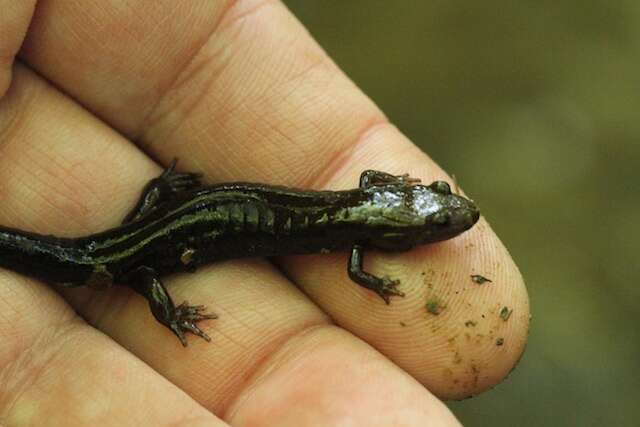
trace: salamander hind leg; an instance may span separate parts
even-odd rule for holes
[[[123,220],[123,224],[125,224],[137,221],[153,212],[160,206],[165,203],[173,200],[183,192],[192,190],[202,187],[201,174],[195,173],[179,173],[175,171],[177,159],[174,159],[167,169],[158,177],[153,179],[146,185],[140,198],[135,206]]]
[[[179,339],[183,346],[187,347],[187,342],[185,334],[189,332],[202,338],[207,341],[210,341],[210,337],[197,326],[197,322],[208,319],[216,319],[217,315],[210,313],[204,313],[205,307],[201,305],[193,306],[189,305],[186,301],[181,304],[176,306],[154,270],[148,267],[140,267],[124,277],[123,281],[140,294],[147,299],[152,313],[156,319],[158,321],[173,332]]]
[[[355,282],[360,285],[375,292],[384,300],[386,304],[390,304],[390,296],[396,296],[403,297],[406,295],[396,288],[401,283],[397,280],[393,280],[387,277],[378,277],[363,271],[363,248],[359,245],[354,245],[351,254],[349,261],[348,270],[349,277]]]
[[[373,170],[366,170],[361,173],[359,187],[362,189],[368,188],[372,186],[389,184],[408,185],[415,184],[421,182],[420,179],[411,177],[407,174],[399,175],[392,175],[384,172]]]

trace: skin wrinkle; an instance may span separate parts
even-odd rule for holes
[[[139,303],[139,296],[133,291],[129,289],[118,289],[116,290],[112,288],[104,292],[97,292],[93,289],[82,293],[85,298],[79,303],[91,309],[92,315],[91,319],[85,320],[100,331],[105,330],[104,325],[108,325],[112,319],[124,316],[127,308]]]
[[[293,77],[300,79],[323,64],[335,68],[323,51],[318,59],[304,69],[296,73]],[[227,108],[225,112],[223,109],[223,114],[216,114],[212,119],[217,122],[223,122],[223,116],[232,116],[234,111]],[[277,127],[270,125],[270,121],[266,121],[266,126],[270,126],[273,130],[284,138],[290,140],[292,145],[293,142],[288,135]],[[201,140],[196,134],[193,139],[196,144],[205,147],[204,150],[207,151],[206,145],[208,144],[208,141]],[[173,127],[168,135],[163,135],[162,139],[166,140],[178,130],[181,125],[173,126]],[[190,110],[196,108],[199,101],[192,101],[190,104]],[[247,123],[247,128],[251,128],[258,129],[251,124],[256,121],[252,119],[252,123]],[[207,128],[204,128],[197,132],[204,135],[207,131]],[[147,136],[145,139],[158,141],[158,139]],[[205,94],[207,90],[200,90],[199,93]],[[381,115],[379,111],[375,111],[374,115]],[[289,93],[294,93],[296,88],[294,87]],[[206,87],[210,87],[213,82],[209,82]],[[244,104],[240,103],[236,108],[240,108]],[[224,166],[220,166],[220,169],[229,169]],[[245,167],[242,169],[245,171],[251,167]],[[200,64],[199,68],[204,68],[204,66]],[[290,84],[291,80],[287,80],[287,84]],[[171,113],[164,113],[163,116],[165,116]],[[337,75],[337,74],[334,73],[330,76]],[[337,149],[336,151],[341,151],[341,149]],[[157,118],[152,121],[156,122]],[[209,65],[208,61],[205,65]],[[221,71],[217,71],[216,75]],[[199,162],[191,162],[195,164]],[[306,178],[302,178],[303,182]],[[185,114],[180,115],[185,116]]]
[[[335,325],[322,322],[310,322],[303,325],[297,330],[282,336],[277,340],[273,340],[270,347],[270,351],[265,351],[263,356],[257,359],[248,375],[245,375],[246,380],[238,384],[237,391],[224,408],[220,415],[224,420],[231,421],[235,415],[241,408],[243,403],[251,397],[251,393],[257,386],[265,381],[268,376],[280,367],[277,363],[278,359],[282,358],[282,350],[287,348],[291,344],[315,332],[324,328],[334,328]],[[312,348],[308,348],[307,351],[312,351]]]
[[[325,322],[309,321],[300,325],[296,329],[280,335],[275,335],[268,345],[263,345],[260,354],[251,365],[249,369],[245,369],[242,375],[242,381],[237,381],[234,385],[233,389],[226,389],[230,391],[229,396],[222,401],[217,407],[216,413],[223,419],[230,421],[239,406],[239,402],[242,402],[247,391],[252,389],[255,385],[259,384],[264,377],[261,373],[264,367],[268,367],[271,362],[279,356],[279,350],[286,347],[289,342],[295,341],[298,337],[303,337],[316,330],[334,326]],[[230,407],[234,410],[229,412]]]
[[[16,113],[12,115],[11,125],[12,129],[8,132],[4,132],[3,138],[10,143],[0,145],[0,150],[5,150],[9,147],[19,150],[26,144],[29,149],[11,164],[19,166],[25,165],[22,169],[39,182],[48,182],[51,175],[55,176],[62,175],[73,179],[74,183],[80,185],[71,185],[71,180],[64,180],[63,187],[51,189],[58,195],[57,202],[51,201],[51,192],[45,197],[36,191],[37,185],[30,180],[20,180],[20,186],[27,188],[30,194],[41,199],[54,210],[61,200],[66,209],[59,209],[66,217],[66,221],[79,224],[85,224],[82,220],[90,210],[86,207],[92,203],[86,202],[81,203],[80,200],[86,200],[94,194],[90,191],[81,191],[89,197],[79,198],[75,196],[70,198],[66,195],[77,193],[78,189],[82,189],[86,187],[83,180],[77,179],[70,169],[74,166],[66,167],[64,163],[56,161],[56,156],[51,156],[47,150],[29,142],[13,145],[11,141],[21,141],[19,135],[23,129],[27,129],[30,120],[26,114],[19,115],[18,111],[28,109],[30,105],[36,104],[43,97],[38,95],[38,91],[44,88],[40,87],[33,90],[21,90],[17,96],[9,97],[10,100],[18,99],[15,108]],[[15,172],[7,168],[8,178],[2,182],[10,182]],[[27,209],[31,209],[31,203],[27,200],[18,200]],[[45,172],[39,174],[33,173],[32,170]],[[44,156],[46,160],[37,160]],[[39,165],[34,169],[34,164]],[[82,227],[87,231],[87,227]]]
[[[286,82],[291,88],[287,91],[279,94],[279,101],[283,102],[295,94],[299,87],[291,83],[299,81],[303,81],[317,69],[322,69],[324,68],[334,70],[335,68],[329,58],[323,53],[316,58],[316,54],[312,60],[304,68],[295,72]]]
[[[336,150],[326,161],[324,165],[321,169],[323,172],[314,178],[311,175],[310,179],[302,184],[303,188],[319,189],[323,189],[327,188],[334,178],[344,169],[349,165],[352,159],[353,152],[361,145],[363,145],[370,136],[381,128],[388,126],[392,126],[387,120],[384,115],[377,115],[369,120],[358,134],[347,146],[340,150]],[[354,189],[358,184],[354,183]]]
[[[323,162],[323,166],[319,168],[323,172],[315,177],[312,173],[308,173],[307,176],[300,176],[297,181],[292,183],[293,186],[298,186],[302,188],[319,189],[324,187],[317,187],[318,181],[323,184],[329,181],[332,176],[332,171],[338,169],[342,165],[342,161],[346,162],[358,142],[360,138],[356,137],[353,142],[349,142],[340,147],[335,147],[334,153],[322,157],[327,159]],[[334,69],[333,64],[327,56],[321,54],[321,57],[307,66],[307,67],[293,75],[291,79],[287,82],[292,88],[288,91],[280,98],[283,103],[297,91],[298,87],[291,84],[298,80],[302,80],[314,71],[321,68]],[[293,147],[296,143],[292,136],[290,136],[278,126],[266,120],[268,127],[279,135]],[[378,120],[378,114],[374,114],[377,116],[371,119],[374,123]],[[323,176],[327,176],[327,180],[322,182]],[[269,137],[265,133],[263,137]],[[309,153],[310,157],[314,153]],[[370,125],[368,123],[365,128]]]
[[[4,391],[8,388],[10,392],[2,394],[12,397],[11,403],[1,405],[8,414],[20,400],[23,394],[28,392],[38,383],[38,379],[46,373],[60,351],[64,349],[64,344],[74,335],[73,331],[77,331],[79,326],[86,327],[79,322],[79,318],[68,309],[62,312],[59,321],[52,323],[48,328],[42,328],[25,342],[29,344],[25,347],[21,347],[17,355],[0,372],[0,377],[6,377],[7,381],[2,381]],[[20,381],[9,383],[11,379],[20,379]]]
[[[200,96],[192,98],[188,103],[185,99],[182,103],[187,103],[186,109],[183,107],[179,117],[188,117],[191,111],[195,110],[211,91],[207,90],[217,82],[217,78],[223,74],[232,57],[222,55],[229,51],[240,53],[243,49],[229,49],[235,39],[240,37],[248,18],[267,6],[275,4],[272,0],[266,0],[247,11],[235,16],[220,26],[219,30],[237,25],[238,29],[233,33],[233,37],[217,51],[200,61],[198,65],[191,70],[190,66],[195,62],[216,31],[214,28],[208,39],[200,47],[189,63],[187,63],[176,79],[176,84],[168,88],[166,95],[157,102],[154,108],[155,111],[163,104],[164,98],[169,97],[181,86],[186,86],[199,73],[206,73],[204,83],[198,85],[201,89],[197,92]],[[178,120],[177,124],[159,138],[158,135],[153,136],[153,123],[160,122],[164,118],[173,114],[178,110],[174,103],[167,103],[173,108],[152,118],[153,114],[149,116],[146,124],[141,125],[144,141],[150,141],[145,144],[157,144],[160,140],[168,141],[183,126],[183,120]],[[224,123],[224,118],[233,116],[234,112],[246,105],[243,100],[233,109],[222,110],[222,114],[217,114],[211,119],[215,122]],[[199,138],[198,135],[206,133],[208,129],[204,128],[192,136],[195,142],[204,147],[210,142]],[[314,64],[298,73],[300,77],[313,70],[318,64]],[[317,62],[324,63],[329,59],[323,56]],[[225,12],[231,15],[233,8],[229,8]],[[218,22],[221,23],[225,21],[224,17]],[[283,137],[287,138],[286,134],[280,133]],[[215,65],[212,72],[211,64]],[[273,130],[280,132],[278,128]]]
[[[7,148],[12,146],[11,142],[19,139],[15,137],[24,126],[22,125],[26,120],[25,116],[18,113],[20,110],[25,109],[24,106],[29,104],[35,96],[33,90],[20,90],[19,92],[11,85],[6,93],[0,98],[3,102],[0,105],[0,140],[3,141],[0,145],[0,153],[3,155]],[[16,97],[13,92],[18,92]],[[9,99],[10,103],[5,102]]]
[[[30,17],[32,16],[35,5],[35,0],[25,0],[18,2],[10,0],[0,0],[0,10],[2,10],[2,18],[0,18],[0,97],[4,96],[11,84],[12,74],[12,64],[23,40],[26,33]]]
[[[157,135],[153,126],[157,122],[162,122],[168,117],[175,114],[180,111],[179,115],[183,118],[188,116],[201,105],[201,101],[206,98],[209,88],[213,86],[217,78],[223,71],[227,64],[229,58],[225,57],[222,61],[218,60],[216,52],[214,55],[199,61],[199,65],[192,70],[187,70],[187,77],[195,80],[195,76],[206,74],[205,82],[198,84],[202,89],[197,92],[199,96],[189,97],[182,99],[177,102],[167,102],[172,108],[157,114],[155,118],[150,116],[142,137],[141,142],[148,147],[152,145],[158,145],[163,141],[171,140],[176,132],[179,131],[184,124],[182,119],[177,121],[177,124],[167,131],[161,131],[162,135]],[[192,134],[191,140],[204,148],[211,142],[199,136],[206,134],[208,128],[203,128]],[[180,85],[175,86],[167,93],[167,97],[176,96],[170,92],[188,84],[189,80],[186,78],[180,82]],[[208,65],[212,63],[218,64],[214,72],[210,72],[212,68]],[[215,116],[211,119],[216,122],[221,120],[220,116]],[[156,111],[164,104],[161,102],[156,105]],[[195,170],[204,170],[204,167],[196,167]],[[192,160],[192,164],[197,163]],[[220,50],[224,52],[225,48]]]
[[[160,19],[153,21],[156,32],[161,32],[164,24],[169,23],[178,12],[184,9],[185,6],[175,2],[172,8],[167,11]],[[142,22],[145,20],[151,21],[153,15],[145,13],[145,11],[131,8],[130,12],[135,18],[129,21],[135,22],[139,21]],[[129,35],[129,38],[133,40],[141,38],[136,31],[138,29],[134,26],[126,26],[121,28],[122,31]],[[113,4],[105,2],[104,4],[108,6],[103,9],[106,13],[109,13],[109,6]],[[117,18],[116,13],[111,13],[111,18]],[[158,63],[162,62],[162,58],[157,58]],[[173,2],[168,2],[164,5],[169,4]],[[115,48],[118,48],[117,44]]]
[[[3,307],[0,311],[0,322],[7,324],[11,323],[11,319],[16,315],[19,314],[19,307],[15,304],[14,300],[20,300],[20,293],[27,293],[29,297],[34,296],[34,294],[31,289],[27,284],[28,279],[17,274],[3,271],[0,277],[0,288],[4,291],[0,293],[0,307]],[[18,283],[18,287],[11,285],[14,281]]]
[[[83,219],[88,211],[85,205],[79,202],[80,198],[75,197],[68,197],[68,193],[59,188],[51,189],[56,192],[45,195],[36,190],[40,186],[36,183],[29,184],[21,182],[21,185],[29,190],[30,195],[39,199],[52,210],[61,212],[63,216],[60,222],[68,224],[69,222],[80,225],[83,229],[88,230]],[[48,223],[41,223],[39,221],[29,226],[35,227],[34,231],[47,232],[46,228],[51,225]],[[27,210],[31,209],[31,204],[29,200],[19,200],[18,202]],[[29,174],[40,182],[46,182],[47,180],[41,177]],[[35,162],[30,162],[31,167]],[[43,206],[39,202],[38,206]],[[64,209],[59,207],[64,205]],[[52,197],[56,195],[60,197]]]
[[[84,220],[78,220],[78,218],[85,218],[90,213],[90,209],[86,206],[93,204],[90,198],[98,199],[89,191],[81,191],[84,190],[90,190],[85,186],[85,181],[77,177],[73,170],[73,165],[66,166],[66,163],[57,160],[56,156],[48,156],[46,152],[36,147],[35,148],[40,151],[39,155],[45,155],[47,161],[39,165],[38,169],[48,173],[40,178],[41,181],[48,181],[51,175],[61,175],[65,177],[63,185],[59,188],[54,188],[60,200],[64,200],[64,209],[57,209],[67,213],[65,219],[79,224],[85,224]],[[68,194],[76,194],[81,193],[83,197],[68,197]],[[88,232],[89,228],[84,225],[81,227]],[[40,157],[34,155],[34,159]],[[47,194],[47,198],[51,196],[51,194]]]
[[[280,95],[279,102],[284,103],[294,94],[298,91],[298,86],[291,84],[298,80],[302,80],[316,70],[328,66],[328,57],[322,56],[312,62],[303,69],[297,72],[286,82],[292,88]],[[270,121],[266,121],[267,126],[277,134],[281,136],[284,140],[288,141],[292,146],[296,143],[293,137],[284,132],[280,127]],[[263,119],[270,113],[266,108],[263,115],[258,115],[258,118]],[[265,96],[264,99],[270,99],[269,97]],[[265,134],[264,137],[269,136]]]
[[[225,45],[212,55],[208,57],[206,61],[201,61],[201,65],[188,76],[195,80],[194,76],[208,70],[207,66],[215,63],[214,72],[208,72],[204,83],[199,86],[205,89],[198,91],[203,97],[195,97],[193,101],[189,102],[189,106],[182,115],[182,117],[188,117],[193,110],[200,105],[200,101],[209,91],[208,91],[216,82],[217,77],[222,74],[232,57],[227,55],[222,58],[217,58],[229,51]],[[211,141],[205,137],[208,131],[208,127],[204,127],[193,131],[191,139],[195,145],[203,151],[207,152],[207,147]],[[226,119],[233,113],[233,110],[223,110],[218,114],[212,115],[212,122],[223,124]],[[199,157],[190,162],[195,166],[194,170],[206,170]],[[180,125],[174,127],[163,139],[170,140],[175,132],[180,129]],[[225,173],[229,174],[226,164],[217,166]],[[226,104],[224,100],[220,100],[219,104]]]
[[[234,374],[234,378],[227,381],[229,386],[222,387],[226,390],[226,396],[218,402],[200,402],[207,407],[214,408],[215,414],[224,419],[229,420],[227,413],[228,408],[236,406],[235,400],[249,387],[256,373],[271,361],[287,343],[298,337],[306,335],[308,331],[328,326],[335,327],[329,321],[328,317],[323,311],[321,319],[317,315],[307,316],[307,321],[294,323],[295,328],[289,328],[269,332],[270,339],[261,344],[259,353],[255,355],[255,359],[249,367],[245,367],[240,375]],[[244,350],[254,345],[252,341],[245,344],[246,338],[236,337],[234,331],[226,332],[224,328],[214,328],[215,333],[218,337],[222,336]],[[222,307],[210,307],[227,321],[235,320],[247,330],[251,330],[251,323],[235,315],[233,311],[226,310]],[[179,284],[175,282],[169,285],[169,291],[174,294]],[[282,278],[270,274],[276,281]],[[312,300],[304,302],[313,304]]]
[[[229,5],[227,9],[224,14],[223,19],[220,19],[219,30],[223,30],[237,22],[246,18],[260,11],[265,7],[270,6],[274,6],[277,2],[274,0],[263,0],[259,1],[253,6],[235,16],[229,19],[229,22],[225,22],[224,17],[231,16],[231,12],[239,8],[239,4],[244,2],[241,0],[232,0]],[[248,1],[244,1],[245,3]]]
[[[196,59],[196,56],[185,68],[184,72],[177,78],[172,87],[169,87],[164,96],[160,98],[152,110],[146,118],[146,122],[140,128],[140,137],[136,139],[147,148],[154,144],[160,139],[148,130],[153,130],[156,123],[165,121],[165,119],[178,111],[181,111],[181,116],[186,117],[199,106],[201,101],[207,92],[206,90],[200,91],[198,96],[186,99],[180,99],[175,102],[168,102],[175,107],[164,111],[159,111],[165,99],[170,98],[174,96],[173,92],[186,84],[196,76],[208,70],[207,78],[203,85],[205,89],[212,86],[221,71],[215,70],[211,73],[211,67],[207,67],[210,63],[215,62],[217,54],[212,56],[198,61],[198,65],[189,70],[189,65],[192,65]],[[182,124],[180,120],[178,123],[165,133],[163,139],[168,140],[172,139],[174,133],[180,129]],[[224,68],[225,64],[223,62],[220,68]],[[194,137],[194,140],[199,141],[200,140]]]
[[[146,137],[149,130],[155,122],[161,121],[163,117],[171,114],[171,111],[154,117],[157,109],[163,105],[163,101],[177,89],[187,83],[191,77],[199,72],[197,71],[211,71],[207,66],[211,61],[204,61],[192,70],[191,66],[201,54],[204,47],[208,45],[214,35],[222,28],[222,24],[226,18],[242,0],[229,0],[216,23],[212,26],[211,30],[208,34],[198,46],[194,48],[193,52],[176,71],[173,78],[168,81],[165,89],[161,91],[162,95],[158,99],[150,108],[148,113],[141,121],[137,130],[131,139],[137,140],[148,141],[144,145],[152,144],[153,139]],[[200,99],[206,96],[207,90],[200,92],[200,98],[195,98],[186,109],[182,115],[184,118],[191,111],[197,107]],[[216,77],[221,74],[226,64],[222,62],[220,70],[212,73],[206,84],[206,88],[211,87],[216,80]],[[165,140],[171,138],[172,134],[182,125],[180,120],[171,131],[165,133]],[[260,7],[235,17],[238,19],[242,19],[254,12],[258,11]],[[267,4],[272,0],[266,0],[261,4]],[[233,23],[236,19],[232,19],[229,24]],[[210,60],[215,59],[216,55],[214,55]],[[220,51],[225,51],[224,47]]]

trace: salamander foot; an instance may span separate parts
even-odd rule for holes
[[[198,327],[196,322],[207,319],[215,319],[219,316],[213,313],[202,313],[206,308],[204,305],[190,306],[186,301],[175,308],[175,317],[173,321],[171,321],[169,327],[180,340],[183,346],[187,347],[187,341],[185,335],[187,331],[202,338],[207,341],[211,341],[211,338]]]
[[[386,304],[390,304],[390,296],[396,296],[403,297],[406,295],[404,293],[397,289],[397,287],[400,283],[400,281],[391,279],[387,276],[383,276],[385,277],[380,278],[380,284],[374,289],[377,294],[384,300]]]

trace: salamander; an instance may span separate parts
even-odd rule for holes
[[[314,191],[254,183],[238,182],[204,186],[199,173],[177,173],[175,159],[162,174],[148,183],[136,205],[118,227],[84,237],[66,238],[39,234],[0,226],[0,266],[30,276],[67,287],[119,284],[130,287],[148,301],[153,316],[176,335],[183,345],[187,346],[186,333],[191,333],[209,341],[210,337],[200,329],[197,322],[218,317],[201,305],[175,304],[160,279],[168,274],[193,271],[200,265],[224,259],[349,251],[348,275],[352,281],[377,294],[388,304],[392,296],[405,296],[398,288],[399,281],[373,275],[363,270],[363,255],[366,250],[407,251],[418,245],[428,244],[452,238],[469,229],[478,221],[480,213],[473,201],[452,192],[446,181],[436,181],[426,186],[407,175],[395,175],[373,170],[362,171],[358,188],[340,191]]]

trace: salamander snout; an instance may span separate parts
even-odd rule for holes
[[[451,213],[450,223],[460,229],[466,230],[472,227],[479,219],[480,213],[476,206],[471,202],[466,206],[454,209]]]
[[[471,228],[479,219],[480,213],[473,201],[461,196],[452,194],[448,195],[442,195],[434,199],[438,202],[433,205],[438,209],[433,213],[426,217],[421,238],[422,243],[426,243],[444,240],[454,237]]]
[[[471,200],[456,195],[456,203],[454,203],[454,207],[448,211],[449,217],[448,225],[461,232],[470,228],[479,220],[480,214],[479,210]]]

